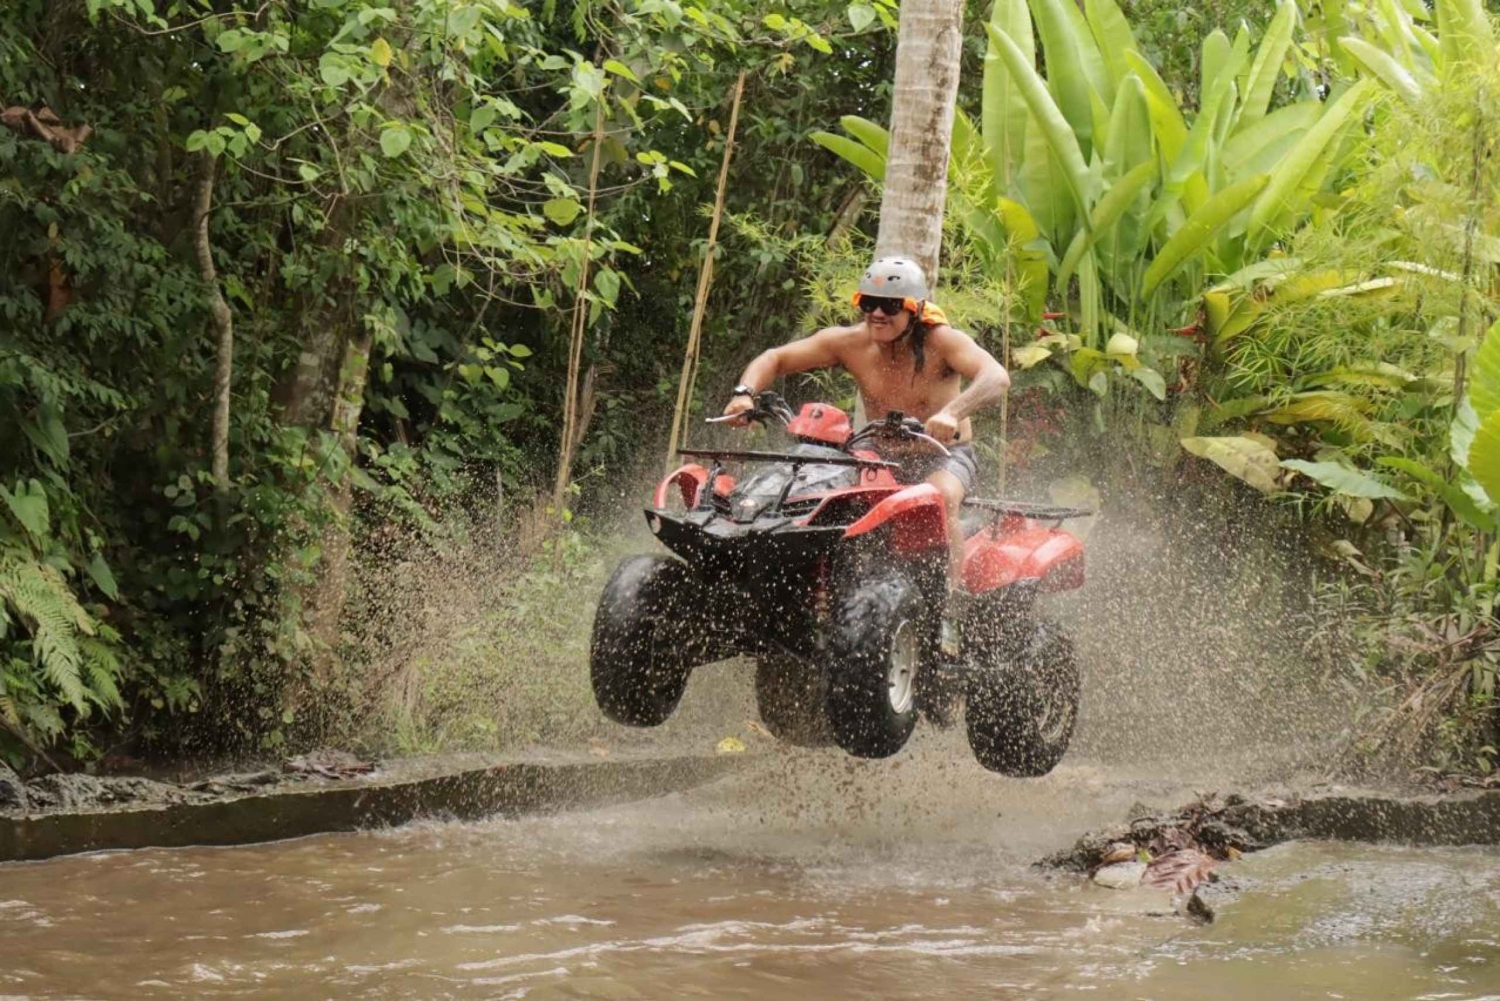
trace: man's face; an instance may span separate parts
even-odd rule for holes
[[[867,328],[874,339],[880,343],[889,343],[900,337],[906,330],[911,320],[912,314],[904,308],[903,300],[899,298],[880,298],[862,295],[861,306]]]

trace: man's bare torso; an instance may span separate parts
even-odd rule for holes
[[[961,392],[961,378],[934,344],[930,333],[925,348],[925,359],[922,371],[916,372],[909,334],[894,345],[882,345],[876,342],[861,325],[833,328],[837,333],[840,363],[856,380],[868,417],[874,419],[895,409],[925,421],[955,399]],[[972,422],[967,418],[959,423],[958,440],[965,443],[972,438]]]

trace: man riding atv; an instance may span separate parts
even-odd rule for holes
[[[841,366],[853,375],[868,414],[901,411],[922,420],[927,435],[950,447],[948,457],[893,444],[882,449],[882,456],[902,464],[896,478],[905,483],[928,482],[941,493],[948,511],[949,562],[948,573],[949,607],[941,623],[941,646],[952,656],[959,642],[955,625],[962,611],[953,607],[963,567],[965,537],[956,512],[978,478],[971,415],[1000,401],[1011,383],[1004,366],[968,335],[949,326],[942,310],[928,300],[929,291],[923,270],[908,257],[882,257],[869,267],[852,299],[864,318],[855,325],[825,328],[805,338],[765,351],[748,365],[723,413],[743,427],[759,392],[770,387],[777,377],[814,369]]]

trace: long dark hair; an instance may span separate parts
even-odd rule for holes
[[[910,335],[912,339],[911,343],[914,359],[914,376],[922,372],[925,364],[925,341],[932,327],[923,320],[926,302],[918,302],[918,309],[913,313],[909,326],[903,336]]]

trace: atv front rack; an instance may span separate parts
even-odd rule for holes
[[[794,482],[797,467],[812,464],[898,469],[900,464],[888,461],[867,459],[854,456],[814,456],[764,451],[697,449],[680,448],[678,454],[686,457],[712,459],[706,482],[708,487],[702,490],[697,509],[712,509],[713,484],[717,482],[723,463],[727,461],[772,462],[784,462],[794,465],[794,475],[788,478],[779,495],[768,510],[773,514],[780,513]]]
[[[783,462],[795,465],[828,465],[899,469],[899,463],[883,460],[862,458],[855,456],[812,456],[765,451],[748,451],[678,448],[678,455],[696,458],[709,458],[716,462],[733,461],[768,462]]]

